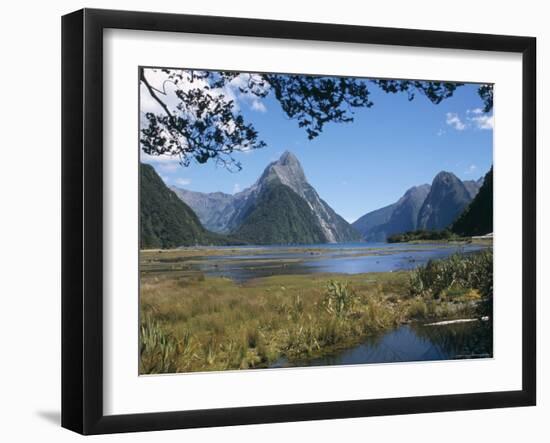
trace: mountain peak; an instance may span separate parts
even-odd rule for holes
[[[308,183],[303,169],[297,157],[291,152],[287,150],[275,161],[268,165],[259,179],[249,191],[242,191],[259,195],[264,191],[275,185],[285,185],[305,201],[314,214],[317,221],[325,237],[327,242],[347,241],[358,238],[358,235],[350,225],[330,208],[319,196],[313,187]]]
[[[458,180],[457,176],[451,172],[447,171],[440,171],[434,178],[433,182],[451,180]]]
[[[444,229],[450,225],[463,210],[472,199],[472,193],[468,191],[466,186],[455,174],[445,171],[441,171],[434,179],[429,193],[420,210],[418,217],[418,225],[420,229],[437,230]]]
[[[300,164],[296,156],[291,152],[287,150],[285,150],[285,151],[276,162],[277,163],[281,165],[289,165],[296,164],[300,165]]]
[[[259,183],[272,181],[274,179],[290,187],[296,191],[296,189],[302,187],[307,181],[304,172],[300,163],[296,156],[289,151],[285,151],[278,160],[269,164],[260,178]]]

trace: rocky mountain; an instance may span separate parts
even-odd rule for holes
[[[421,229],[441,229],[446,227],[452,222],[454,218],[443,227],[439,227],[451,217],[456,217],[472,199],[476,196],[483,181],[483,178],[461,182],[454,174],[442,172],[434,178],[432,185],[426,184],[410,188],[397,202],[366,214],[354,222],[352,226],[361,233],[363,239],[367,241],[385,241],[390,235]],[[429,202],[424,206],[429,196]],[[446,188],[445,183],[450,184]]]
[[[312,186],[308,183],[303,170],[297,158],[287,150],[278,160],[268,165],[259,179],[253,187],[248,198],[248,204],[243,205],[243,210],[236,213],[232,218],[233,223],[240,224],[239,220],[247,213],[247,209],[257,196],[265,189],[276,184],[281,184],[287,186],[305,201],[314,215],[316,222],[323,233],[326,242],[330,243],[351,241],[359,238],[358,233],[324,201],[320,197]]]
[[[167,187],[151,165],[141,163],[140,168],[140,248],[170,248],[200,244],[205,245],[236,243],[224,236],[207,231],[201,224],[198,218],[191,208],[187,205],[173,192]]]
[[[287,241],[281,240],[280,243],[310,243],[309,239],[317,236],[317,228],[322,233],[321,242],[345,242],[359,239],[359,234],[321,198],[307,180],[301,165],[295,155],[287,151],[278,160],[269,164],[254,185],[232,196],[225,194],[217,195],[211,194],[191,193],[187,191],[178,190],[178,196],[195,210],[204,225],[218,232],[231,233],[251,232],[241,226],[251,226],[248,218],[254,214],[256,222],[260,214],[264,214],[264,218],[268,216],[268,206],[276,201],[276,207],[280,208],[288,206],[294,208],[291,214],[300,214],[299,220],[295,220],[298,231],[306,232],[298,228],[305,219],[315,224],[307,230],[308,234],[303,237],[303,241],[296,241],[295,235],[289,233]],[[294,194],[304,201],[311,216],[305,217],[301,209],[301,205],[295,202]],[[272,232],[266,233],[266,238],[281,237]],[[281,190],[277,185],[283,185],[294,193]],[[281,199],[287,199],[285,204],[281,203]],[[274,187],[278,188],[276,192],[271,192]],[[259,241],[258,237],[254,235],[255,241]],[[279,229],[275,225],[271,229]]]
[[[396,233],[406,232],[417,229],[418,214],[422,205],[430,190],[430,185],[426,184],[410,188],[397,202],[393,204],[367,214],[356,221],[352,225],[362,234],[364,239],[368,241],[385,241],[387,237]]]
[[[234,195],[226,194],[221,192],[205,193],[190,191],[173,186],[169,188],[184,202],[191,207],[202,223],[208,230],[221,233],[227,232],[227,226],[229,220],[233,214],[234,203],[235,199]]]
[[[457,234],[463,236],[469,236],[484,235],[493,232],[493,171],[492,168],[485,176],[483,183],[476,196],[454,223],[452,224],[450,229]]]
[[[461,180],[452,173],[443,171],[436,175],[433,181],[429,192],[419,212],[417,225],[418,229],[431,230],[439,230],[447,228],[462,212],[472,200],[471,194]]]
[[[263,190],[243,222],[235,232],[236,237],[243,238],[254,244],[287,244],[306,243],[313,244],[326,242],[326,237],[318,223],[314,213],[310,208],[307,202],[286,185],[276,183]]]
[[[386,224],[390,218],[397,204],[395,203],[376,210],[375,210],[364,215],[351,224],[361,234],[362,238],[368,241],[385,241],[386,235],[384,234],[382,226]]]
[[[463,181],[463,183],[468,191],[469,195],[473,200],[479,191],[483,183],[485,177],[481,177],[477,180],[467,180]]]
[[[430,185],[424,184],[409,189],[398,201],[387,223],[377,230],[387,237],[396,233],[411,231],[418,229],[418,215],[422,205],[430,191]]]

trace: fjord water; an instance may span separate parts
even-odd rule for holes
[[[331,273],[353,274],[375,272],[390,272],[413,269],[433,259],[443,258],[458,252],[469,253],[483,249],[481,245],[425,244],[404,244],[368,243],[327,244],[291,246],[258,246],[226,247],[233,252],[224,255],[195,257],[195,266],[206,275],[230,278],[238,282],[243,282],[253,278],[265,277],[273,275],[290,274]],[[234,250],[241,252],[235,256]]]
[[[371,337],[361,344],[349,349],[342,350],[314,359],[290,363],[283,357],[269,367],[275,368],[295,366],[315,366],[361,364],[372,363],[387,363],[482,358],[492,358],[492,325],[490,321],[477,320],[472,322],[464,323],[433,325],[411,324],[402,326],[394,330],[377,336]]]

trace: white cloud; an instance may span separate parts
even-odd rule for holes
[[[462,120],[458,114],[450,112],[446,114],[446,123],[456,130],[460,131],[471,128],[482,130],[493,130],[494,124],[494,116],[486,114],[480,107],[466,110],[465,120]],[[442,135],[441,129],[436,135]]]
[[[181,101],[176,94],[178,90],[185,92],[196,89],[201,89],[210,97],[219,99],[226,103],[233,101],[234,105],[234,111],[238,111],[238,101],[236,93],[233,87],[229,85],[223,88],[210,88],[207,80],[197,77],[200,71],[180,69],[171,69],[171,73],[176,73],[181,76],[176,84],[174,79],[170,79],[169,74],[159,69],[146,68],[144,73],[145,77],[150,85],[154,90],[156,95],[160,98],[173,115],[183,115],[188,119],[193,121],[199,118],[196,107],[181,107]],[[152,96],[147,87],[142,83],[140,86],[140,117],[142,128],[149,124],[145,116],[148,112],[160,114],[164,114],[164,110],[160,105]],[[182,146],[187,146],[187,141],[183,135],[168,134],[165,130],[162,130],[160,135],[168,139],[177,137]],[[226,123],[217,122],[218,126],[232,132],[234,129],[234,122],[230,121]],[[213,100],[209,109],[213,109],[216,104],[216,100]]]
[[[480,116],[473,117],[468,120],[470,120],[474,123],[477,128],[483,130],[493,130],[494,126],[494,116],[492,115],[478,115]]]
[[[171,156],[169,155],[151,155],[147,154],[140,149],[140,161],[148,163],[156,163],[166,165],[171,164],[178,165],[180,160],[178,155]]]
[[[458,115],[458,114],[450,112],[446,114],[446,121],[447,125],[451,126],[456,130],[461,131],[466,129],[467,125],[463,122],[462,121]]]
[[[233,187],[233,189],[232,193],[235,194],[241,191],[241,185],[239,183],[235,183]]]
[[[255,99],[257,100],[253,100],[251,104],[251,109],[260,112],[265,113],[267,110],[266,106],[259,100]]]
[[[179,89],[184,92],[195,89],[200,89],[213,99],[209,109],[213,110],[217,103],[221,101],[226,104],[233,102],[233,112],[237,114],[243,105],[257,112],[266,112],[267,108],[258,95],[268,91],[270,87],[267,83],[261,86],[261,78],[256,74],[246,74],[242,73],[222,87],[215,88],[211,87],[210,83],[199,75],[201,71],[181,69],[170,69],[172,73],[178,74],[177,86],[174,79],[170,79],[169,74],[159,69],[146,68],[144,75],[154,92],[161,99],[172,114],[183,115],[192,122],[200,118],[198,111],[195,107],[182,106],[181,101],[176,94]],[[148,112],[160,114],[164,114],[164,110],[151,94],[145,84],[140,84],[140,123],[143,128],[149,124],[146,116]],[[183,135],[170,133],[163,129],[159,135],[168,139],[176,138],[181,146],[187,146],[187,140]],[[237,128],[233,119],[227,122],[219,121],[215,125],[231,134]],[[251,85],[255,85],[254,90],[257,94],[241,92],[241,88],[245,89]],[[236,148],[244,152],[247,145]]]
[[[475,109],[471,109],[467,110],[467,114],[470,114],[479,115],[483,114],[483,112],[481,108],[473,108]]]
[[[255,149],[251,148],[247,146],[248,147],[241,147],[239,153],[245,154],[249,154],[253,152],[254,152]]]
[[[445,134],[446,132],[445,130],[441,129],[440,128],[437,132],[437,136],[441,136]]]
[[[467,120],[471,122],[475,128],[482,130],[492,130],[494,127],[494,116],[485,114],[481,108],[476,108],[472,109],[466,110]]]
[[[173,182],[174,184],[180,186],[186,186],[190,184],[191,184],[191,179],[185,178],[177,178],[173,180]]]
[[[474,174],[477,170],[477,166],[475,164],[471,164],[465,172],[465,174]]]
[[[253,81],[259,84],[262,80],[261,77],[256,74],[241,73],[241,74],[235,77],[225,88],[231,93],[231,97],[235,102],[237,106],[240,103],[246,103],[250,109],[259,112],[266,113],[267,109],[261,98],[253,93],[245,93],[241,92],[241,89],[246,89],[249,85],[249,81]],[[260,88],[265,92],[269,89],[269,85],[265,84],[264,89]]]

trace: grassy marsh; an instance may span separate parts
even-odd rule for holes
[[[415,271],[390,272],[348,275],[334,274],[280,275],[255,279],[239,284],[224,277],[205,277],[202,273],[185,269],[156,269],[141,274],[140,374],[256,368],[267,367],[281,357],[296,361],[315,357],[360,343],[366,338],[408,322],[461,318],[481,315],[492,296],[492,287],[487,286],[488,279],[492,280],[492,253],[484,253],[433,261]],[[485,272],[472,279],[467,278],[472,268],[480,265],[476,260],[485,260]],[[141,259],[151,259],[145,253]],[[170,254],[162,252],[164,258]]]

